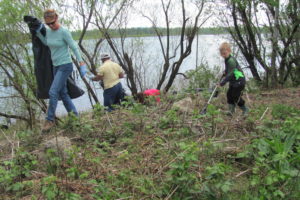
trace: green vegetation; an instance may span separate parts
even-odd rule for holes
[[[190,113],[182,113],[169,107],[174,102],[183,96],[164,96],[161,105],[147,106],[135,103],[130,99],[119,109],[112,113],[105,113],[102,106],[97,105],[92,113],[86,113],[79,118],[72,116],[66,118],[52,131],[41,136],[39,130],[25,131],[21,128],[9,130],[4,134],[9,138],[15,139],[15,143],[19,142],[20,147],[14,146],[15,154],[13,159],[9,159],[13,145],[7,142],[1,150],[0,177],[0,191],[4,199],[19,199],[23,198],[36,199],[43,197],[45,199],[172,199],[252,199],[300,199],[300,181],[300,111],[296,96],[300,93],[300,88],[261,92],[261,94],[248,94],[250,99],[255,99],[255,104],[250,104],[251,110],[249,117],[244,121],[239,112],[230,120],[223,112],[225,96],[224,92],[208,107],[206,116],[198,114],[206,98],[191,94],[195,103],[194,112]],[[53,148],[44,151],[40,148],[43,142],[60,136],[71,138],[72,146],[65,152]],[[279,98],[289,96],[278,102]],[[6,141],[3,136],[1,144]]]
[[[199,66],[194,70],[190,70],[186,73],[187,77],[189,80],[189,84],[188,91],[191,92],[198,88],[207,88],[210,86],[209,83],[216,83],[219,81],[220,77],[217,77],[220,71],[220,67],[215,66],[212,70],[208,65],[209,64],[202,64]]]
[[[226,98],[224,89],[220,89],[220,95],[208,106],[206,115],[199,114],[210,94],[209,92],[195,93],[196,88],[207,88],[210,81],[216,80],[216,75],[203,65],[188,74],[190,85],[180,94],[162,96],[160,105],[153,101],[147,106],[133,102],[131,98],[113,113],[106,113],[101,105],[97,104],[91,113],[83,113],[79,119],[74,116],[64,117],[50,133],[40,134],[39,120],[40,113],[47,110],[46,102],[35,97],[36,87],[31,49],[27,43],[30,38],[23,35],[28,33],[28,29],[22,20],[24,13],[42,17],[43,8],[58,7],[59,14],[66,10],[56,1],[40,0],[22,1],[0,0],[1,29],[0,38],[1,43],[0,66],[4,86],[10,85],[14,91],[9,99],[18,98],[21,102],[2,105],[2,110],[9,109],[8,113],[0,112],[1,116],[17,119],[18,125],[5,131],[0,129],[0,199],[65,199],[69,200],[90,199],[150,199],[259,200],[300,199],[300,109],[299,98],[300,88],[293,88],[268,91],[263,91],[252,81],[248,82],[245,97],[250,108],[248,119],[243,119],[239,110],[231,119],[224,114]],[[253,72],[259,68],[255,64],[258,60],[265,70],[262,75],[256,74],[256,82],[266,82],[265,86],[286,85],[299,86],[300,68],[298,56],[299,52],[299,5],[290,0],[283,10],[273,12],[272,0],[243,4],[247,1],[229,1],[226,7],[231,14],[224,21],[236,20],[234,29],[230,29],[231,24],[224,24],[237,43]],[[87,31],[84,39],[102,38],[109,42],[114,52],[123,52],[116,55],[123,66],[131,70],[140,57],[132,52],[146,51],[142,46],[136,50],[133,45],[127,48],[135,51],[124,51],[124,47],[115,46],[112,37],[120,37],[119,31],[110,29],[104,39],[105,27],[100,26],[98,30]],[[96,11],[90,20],[108,19],[108,23],[115,23],[127,15],[112,16],[110,12],[105,12],[105,5],[102,1],[82,1],[74,15],[82,17],[80,21],[85,21],[88,15],[81,15],[81,11]],[[133,28],[122,31],[127,37],[157,36],[152,28]],[[186,97],[191,97],[193,101],[192,112],[185,112],[172,108],[173,103]],[[87,64],[92,70],[97,60],[97,53],[103,47],[101,43],[88,55]],[[258,7],[269,16],[269,23],[259,27],[256,15]],[[223,28],[202,28],[198,34],[218,34],[227,33]],[[118,10],[121,1],[109,1],[106,10]],[[266,54],[264,42],[260,37],[272,42],[271,55]],[[193,38],[195,33],[185,26],[186,32],[181,36]],[[165,66],[172,67],[172,63],[179,63],[169,56]],[[178,35],[180,28],[172,28],[170,35]],[[158,35],[166,35],[166,29],[160,27]],[[136,77],[136,71],[132,70],[128,77]],[[152,67],[151,63],[141,62],[143,66]],[[176,46],[181,44],[170,43],[166,46]],[[184,55],[175,52],[175,58]],[[90,47],[81,46],[83,52]],[[73,34],[78,39],[80,31]],[[73,20],[66,16],[65,22]],[[174,52],[169,49],[169,53],[172,57]],[[205,20],[206,15],[200,17]],[[135,85],[135,78],[131,83]],[[124,11],[130,11],[120,7]],[[90,5],[97,2],[95,6]]]

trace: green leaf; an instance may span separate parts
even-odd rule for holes
[[[285,197],[285,194],[280,190],[276,190],[273,195],[278,197],[283,198]]]
[[[274,183],[273,177],[271,176],[267,176],[265,179],[267,185],[270,185]]]
[[[227,182],[223,183],[222,187],[221,185],[221,189],[223,192],[227,192],[231,190],[230,189],[232,185],[233,184],[229,181],[225,181]]]

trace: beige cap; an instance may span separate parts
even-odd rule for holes
[[[110,58],[109,54],[105,53],[101,54],[100,57],[101,59],[105,59]]]

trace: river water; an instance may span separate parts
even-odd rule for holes
[[[147,88],[155,87],[157,83],[157,78],[160,72],[159,68],[163,65],[163,59],[160,46],[159,41],[156,37],[144,37],[140,38],[128,38],[125,47],[129,51],[143,59],[142,63],[146,66],[143,72],[146,77],[144,87]],[[217,66],[223,71],[224,65],[224,61],[219,55],[218,46],[224,41],[229,41],[229,35],[199,35],[198,46],[196,40],[193,43],[191,54],[185,59],[179,71],[183,73],[189,70],[196,68],[197,56],[198,58],[198,65],[201,63],[207,63],[210,68]],[[83,112],[91,109],[91,104],[87,92],[82,96],[73,100],[74,103],[79,112]],[[11,100],[0,99],[2,112],[5,110],[13,112],[11,108],[16,102],[10,99]],[[103,102],[103,91],[100,85],[97,82],[92,84],[101,103]],[[61,101],[60,101],[56,112],[58,116],[67,114]],[[110,53],[113,55],[107,43],[103,43],[99,53],[106,52]],[[88,49],[92,50],[95,44],[95,40],[88,40],[83,44],[89,47]],[[79,77],[76,81],[82,89],[87,90]],[[5,96],[9,89],[0,88],[1,96]],[[130,93],[126,85],[125,79],[121,81],[126,89],[127,93]],[[179,41],[179,36],[172,36],[172,41]],[[175,88],[180,89],[179,86],[182,86],[182,83],[175,83]],[[196,50],[198,47],[198,55]],[[111,60],[115,60],[113,56]],[[248,75],[249,72],[245,71]],[[172,48],[176,48],[174,45]]]
[[[219,52],[218,48],[220,44],[224,41],[228,41],[228,35],[199,35],[198,44],[198,55],[196,53],[197,45],[196,40],[194,41],[191,54],[185,59],[181,67],[180,72],[184,73],[189,70],[196,68],[196,61],[198,56],[198,64],[203,63],[207,63],[209,67],[213,67],[218,66],[223,69],[224,60],[219,56]],[[147,69],[145,73],[149,78],[148,84],[146,84],[146,88],[155,87],[157,82],[157,78],[159,74],[159,69],[163,63],[163,59],[158,39],[155,37],[145,37],[141,38],[130,38],[127,43],[133,44],[131,43],[143,42],[138,46],[142,46],[143,52],[140,52],[145,60],[144,61],[147,65]],[[73,100],[76,107],[80,112],[85,111],[91,109],[91,105],[87,93],[79,98]],[[100,101],[103,102],[103,91],[98,83],[93,83],[96,89],[96,93]],[[67,114],[61,101],[58,106],[57,114]],[[113,55],[106,43],[105,43],[100,51],[101,52],[107,52]],[[126,85],[125,80],[122,80],[123,85],[126,89],[126,93],[130,93]],[[91,41],[86,41],[85,45],[92,46],[94,41],[90,40]],[[85,89],[83,85],[82,85],[82,81],[78,79],[77,83],[83,87],[81,88]],[[178,35],[172,38],[174,41],[179,39]],[[175,87],[178,88],[182,83],[178,84],[178,81]],[[128,45],[127,48],[133,47]],[[133,50],[130,48],[129,52]],[[113,57],[112,60],[116,60]]]

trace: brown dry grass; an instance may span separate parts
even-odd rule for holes
[[[102,112],[97,114],[89,113],[84,114],[80,120],[79,125],[73,129],[63,124],[40,140],[45,140],[56,135],[63,135],[71,138],[74,145],[81,148],[75,156],[72,165],[64,161],[55,175],[61,178],[56,183],[62,190],[79,194],[85,199],[94,199],[90,196],[94,192],[94,185],[89,180],[100,180],[111,186],[111,189],[116,190],[120,193],[132,194],[131,199],[160,199],[156,194],[143,193],[138,182],[139,178],[150,178],[157,185],[161,184],[166,177],[166,173],[170,168],[170,164],[177,161],[180,150],[177,145],[181,142],[196,142],[202,152],[199,157],[198,166],[192,169],[201,177],[206,166],[218,161],[229,162],[228,155],[235,155],[243,150],[246,145],[250,143],[252,139],[258,137],[255,132],[257,126],[261,125],[261,117],[272,119],[269,111],[262,115],[266,109],[274,104],[284,104],[300,109],[300,88],[262,91],[260,94],[245,94],[244,96],[251,110],[248,120],[243,120],[239,110],[233,118],[229,118],[221,112],[226,109],[226,100],[224,92],[211,102],[220,112],[213,116],[201,116],[197,115],[206,101],[201,95],[192,96],[195,107],[195,113],[176,113],[173,117],[171,113],[167,114],[172,105],[174,99],[170,99],[160,104],[147,107],[140,113],[133,112],[132,108],[126,109],[119,109],[112,113],[106,113]],[[45,171],[45,163],[40,163],[39,170],[32,172],[32,176],[28,179],[36,182],[35,187],[30,189],[32,193],[43,198],[40,193],[41,185],[41,179],[49,175]],[[88,177],[82,180],[67,178],[65,170],[75,165],[82,172],[89,172]],[[242,182],[244,173],[248,173],[246,164],[237,162],[233,164],[236,168],[231,175]],[[6,144],[1,153],[1,159],[5,158],[10,152],[11,148],[10,144]],[[92,127],[92,131],[84,132],[83,128],[87,123]],[[163,126],[161,121],[174,117],[172,121]],[[124,185],[120,186],[115,185],[118,179],[124,179]],[[206,143],[209,143],[212,152],[206,152]],[[22,198],[28,199],[29,195]],[[184,130],[188,130],[185,136]],[[21,145],[27,143],[23,141]]]

